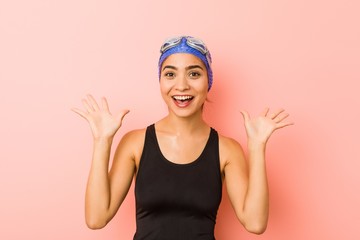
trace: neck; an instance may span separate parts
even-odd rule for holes
[[[193,116],[187,117],[179,117],[172,114],[170,114],[163,119],[161,120],[157,123],[160,128],[167,131],[177,135],[188,134],[195,133],[193,132],[199,131],[203,131],[209,128],[209,127],[202,117],[202,113],[200,111],[200,113]]]

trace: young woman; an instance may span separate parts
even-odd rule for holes
[[[247,162],[239,142],[219,134],[204,121],[202,114],[207,95],[212,85],[211,54],[201,40],[186,35],[168,40],[162,45],[159,64],[160,92],[169,110],[167,116],[146,128],[132,131],[124,135],[117,147],[110,171],[108,171],[111,146],[115,134],[121,126],[123,117],[130,111],[124,110],[116,115],[111,114],[106,98],[99,105],[91,95],[82,100],[85,110],[72,109],[89,122],[93,134],[94,144],[92,163],[86,190],[85,212],[86,222],[91,229],[103,228],[114,216],[126,196],[133,179],[135,179],[136,217],[137,228],[134,240],[181,240],[213,240],[216,217],[222,195],[222,183],[226,181],[228,195],[239,221],[250,232],[259,234],[264,232],[267,226],[269,205],[265,158],[266,143],[274,130],[294,124],[284,121],[288,115],[283,109],[273,112],[266,108],[260,116],[251,119],[246,111],[242,111],[248,140],[248,160]]]

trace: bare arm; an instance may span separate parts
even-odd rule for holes
[[[129,142],[132,134],[127,134],[120,142],[114,157],[113,165],[109,174],[108,172],[111,147],[114,135],[120,127],[124,116],[129,112],[125,110],[115,116],[111,115],[106,99],[102,98],[102,107],[99,106],[90,94],[87,99],[83,99],[83,103],[86,111],[71,109],[89,122],[93,135],[94,140],[92,162],[86,189],[85,202],[85,214],[86,222],[89,228],[96,229],[103,227],[112,219],[125,197],[131,184],[132,178],[134,174],[135,165],[132,152],[133,148],[128,148]]]
[[[250,119],[247,113],[242,113],[244,117],[246,130],[248,137],[248,164],[246,161],[240,145],[235,140],[224,140],[222,145],[223,153],[226,163],[224,170],[228,194],[237,216],[240,221],[249,232],[260,234],[264,232],[267,226],[269,211],[269,203],[268,186],[266,170],[265,153],[266,143],[274,130],[280,128],[293,124],[294,123],[284,123],[282,122],[289,114],[281,115],[282,110],[268,116],[268,110],[267,108],[259,118]]]
[[[86,222],[89,228],[94,229],[102,228],[113,218],[121,204],[125,198],[131,185],[135,170],[135,162],[129,150],[131,149],[125,146],[130,144],[127,142],[132,138],[130,133],[123,137],[117,148],[110,171],[108,173],[109,163],[109,159],[111,144],[112,140],[94,141],[94,147],[92,163],[87,185],[85,199],[85,216]]]

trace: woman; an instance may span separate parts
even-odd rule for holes
[[[87,225],[92,229],[102,228],[112,219],[126,196],[132,181],[135,177],[136,219],[137,228],[134,239],[158,240],[181,239],[192,240],[201,239],[214,240],[214,229],[217,212],[221,200],[222,182],[226,181],[228,195],[239,221],[251,233],[262,234],[267,227],[269,202],[265,162],[265,149],[267,141],[274,130],[293,124],[284,120],[288,115],[282,109],[271,113],[267,107],[259,117],[251,118],[247,112],[242,112],[248,139],[248,161],[246,161],[240,143],[219,134],[204,121],[202,114],[203,107],[212,84],[211,56],[205,45],[201,40],[186,36],[182,36],[165,41],[161,48],[161,55],[159,61],[159,74],[161,94],[168,108],[168,115],[146,128],[132,131],[124,135],[117,147],[111,168],[108,173],[109,156],[114,135],[121,126],[123,118],[130,111],[124,110],[115,116],[111,114],[106,99],[102,98],[101,107],[90,94],[82,101],[86,111],[72,109],[88,121],[92,130],[94,141],[93,158],[86,191],[85,212]]]

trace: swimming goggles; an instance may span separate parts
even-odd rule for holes
[[[209,64],[211,63],[211,58],[208,50],[205,44],[202,40],[189,36],[180,36],[176,37],[170,38],[166,40],[165,41],[161,47],[160,51],[162,55],[165,51],[166,51],[180,44],[183,38],[187,39],[186,40],[186,44],[190,47],[197,50],[203,54],[204,55],[205,55]]]

